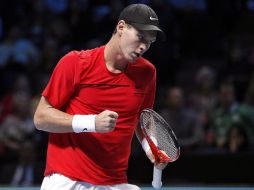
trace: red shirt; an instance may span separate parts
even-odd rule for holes
[[[131,149],[131,142],[138,119],[140,111],[145,108],[152,108],[154,101],[155,91],[156,71],[154,66],[149,62],[143,58],[139,58],[135,63],[129,63],[125,71],[118,74],[111,73],[107,68],[104,61],[104,46],[95,49],[84,51],[73,51],[64,56],[59,62],[56,67],[46,88],[42,94],[49,102],[54,107],[70,114],[98,114],[107,109],[118,113],[119,117],[114,131],[107,133],[98,133],[94,132],[80,133],[50,133],[49,138],[45,176],[55,172],[60,173],[75,180],[88,182],[93,184],[102,185],[109,185],[123,183],[127,182],[126,172],[128,165],[128,161]]]

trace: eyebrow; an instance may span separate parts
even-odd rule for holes
[[[152,42],[152,43],[156,41],[157,37],[156,36],[158,35],[153,36],[155,35],[147,35],[143,34],[146,32],[138,30],[138,34],[143,36],[146,41],[151,42]],[[147,37],[152,37],[148,39],[147,38]]]
[[[144,40],[150,43],[152,43],[156,41],[156,37],[154,37],[148,38],[150,37],[146,38],[148,37],[146,36],[141,33],[142,37],[143,35]]]

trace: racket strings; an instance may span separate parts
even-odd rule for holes
[[[144,130],[146,131],[147,135],[151,137],[151,138],[158,147],[158,148],[166,153],[172,161],[174,161],[178,158],[179,154],[179,147],[176,141],[176,138],[171,129],[165,121],[160,118],[154,116],[152,113],[148,112],[144,112],[142,118],[143,118]]]

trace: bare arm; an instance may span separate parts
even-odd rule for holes
[[[47,101],[45,97],[42,96],[40,101],[37,107],[34,117],[34,122],[37,129],[49,132],[60,133],[62,133],[73,132],[72,125],[73,115],[66,113],[55,108]],[[96,132],[100,132],[103,133],[113,131],[115,127],[117,118],[118,118],[118,114],[115,112],[107,110],[103,111],[95,117],[95,128]]]
[[[34,115],[34,123],[37,129],[50,132],[62,133],[69,132],[73,132],[73,130],[71,126],[72,125],[72,121],[73,115],[68,114],[59,110],[55,108],[47,101],[45,97],[42,96],[40,100]]]

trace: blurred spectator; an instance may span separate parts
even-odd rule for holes
[[[33,43],[31,39],[28,38],[21,33],[24,32],[20,30],[23,30],[18,26],[16,25],[11,28],[9,33],[2,43],[0,45],[0,67],[2,67],[6,65],[10,62],[15,62],[19,64],[35,66],[38,64],[38,51],[36,47]]]
[[[57,40],[54,40],[56,39],[48,36],[45,36],[45,39],[43,43],[42,42],[41,51],[41,56],[40,69],[43,71],[51,73],[53,69],[54,68],[56,63],[58,62],[60,54],[59,50],[59,46]]]
[[[230,42],[228,52],[228,59],[226,63],[222,67],[220,71],[220,79],[228,78],[234,83],[236,100],[237,99],[239,101],[243,101],[244,97],[244,93],[246,90],[248,86],[248,81],[249,81],[254,68],[254,65],[251,64],[251,46],[249,42],[253,41],[254,40],[252,35],[240,34],[237,35],[235,35],[234,40],[233,42]]]
[[[192,92],[190,92],[189,99],[189,106],[197,112],[201,123],[205,126],[208,124],[208,118],[211,112],[214,109],[217,102],[217,93],[215,89],[216,79],[216,74],[214,70],[210,67],[208,66],[203,66],[198,70],[196,74],[194,87]]]
[[[29,93],[23,92],[18,92],[14,94],[12,107],[13,112],[4,119],[1,125],[0,130],[0,139],[1,143],[5,146],[6,150],[5,156],[8,156],[9,160],[15,160],[15,158],[18,158],[17,167],[14,173],[12,181],[11,180],[12,185],[32,185],[33,181],[33,166],[35,159],[36,152],[35,149],[35,144],[33,139],[34,137],[35,127],[34,127],[31,107],[30,105],[31,99]]]
[[[18,29],[16,27],[12,27],[14,28],[11,28],[6,37],[0,44],[0,67],[4,67],[12,57],[13,56],[14,46],[15,43],[17,39],[18,34]]]
[[[16,79],[12,79],[14,80],[14,82],[10,81],[8,77],[6,78],[8,79],[4,80],[6,83],[6,85],[11,85],[10,90],[11,91],[6,91],[2,98],[0,100],[0,123],[2,122],[5,117],[13,112],[13,97],[16,93],[20,92],[31,93],[31,88],[29,78],[24,74],[19,74],[16,76],[12,76]],[[14,73],[11,74],[14,75]]]
[[[243,114],[242,114],[245,120],[245,121],[249,123],[250,124],[246,126],[249,127],[246,129],[250,140],[250,142],[253,146],[254,144],[254,74],[253,74],[249,82],[247,90],[245,96],[245,98],[243,102],[243,108],[246,108],[244,109],[243,110]]]
[[[185,98],[182,89],[179,87],[170,87],[167,91],[167,93],[165,99],[165,108],[161,110],[159,110],[159,112],[164,119],[171,125],[179,141],[179,143],[181,147],[185,151],[196,147],[201,145],[200,143],[203,137],[202,127],[197,117],[196,116],[195,112],[192,111],[186,108],[184,104]]]
[[[28,34],[29,32],[29,37],[33,42],[36,47],[40,50],[42,44],[44,40],[44,38],[46,27],[47,22],[46,22],[44,10],[42,5],[40,4],[43,2],[39,1],[33,1],[29,3],[33,3],[32,5],[33,15],[31,23],[29,29]]]
[[[253,138],[251,133],[249,133],[249,129],[251,129],[254,127],[253,118],[254,113],[252,109],[249,109],[249,107],[243,104],[240,104],[236,101],[235,96],[235,91],[234,86],[232,82],[224,82],[220,85],[219,92],[219,102],[218,106],[214,112],[212,112],[211,117],[210,129],[211,129],[214,136],[214,142],[216,146],[216,147],[221,148],[225,146],[225,144],[227,133],[230,129],[236,123],[241,123],[245,128],[246,132],[248,132],[248,138]]]
[[[233,84],[231,83],[222,83],[219,88],[218,101],[218,106],[211,114],[211,121],[210,125],[212,132],[214,136],[214,142],[216,146],[217,147],[221,148],[225,145],[226,137],[227,132],[232,125],[236,122],[239,122],[240,118],[239,114],[237,112],[238,104],[235,99],[234,88]]]
[[[227,137],[225,145],[226,150],[227,150],[231,153],[236,153],[245,152],[249,150],[250,149],[250,145],[249,138],[245,129],[242,125],[241,123],[236,123],[232,126],[230,127],[228,132],[227,133]]]
[[[39,55],[38,51],[36,47],[33,43],[31,39],[23,37],[20,37],[16,42],[15,44],[13,56],[14,61],[15,61],[22,64],[32,66],[34,67],[38,65],[38,55]]]
[[[58,50],[60,54],[63,54],[69,51],[70,49],[70,30],[68,26],[68,22],[62,19],[56,18],[58,19],[53,19],[49,21],[46,32],[45,37],[46,38],[54,39],[56,41],[59,46],[58,45]]]
[[[254,73],[253,73],[248,85],[248,86],[245,96],[244,103],[248,104],[250,106],[254,109]]]

